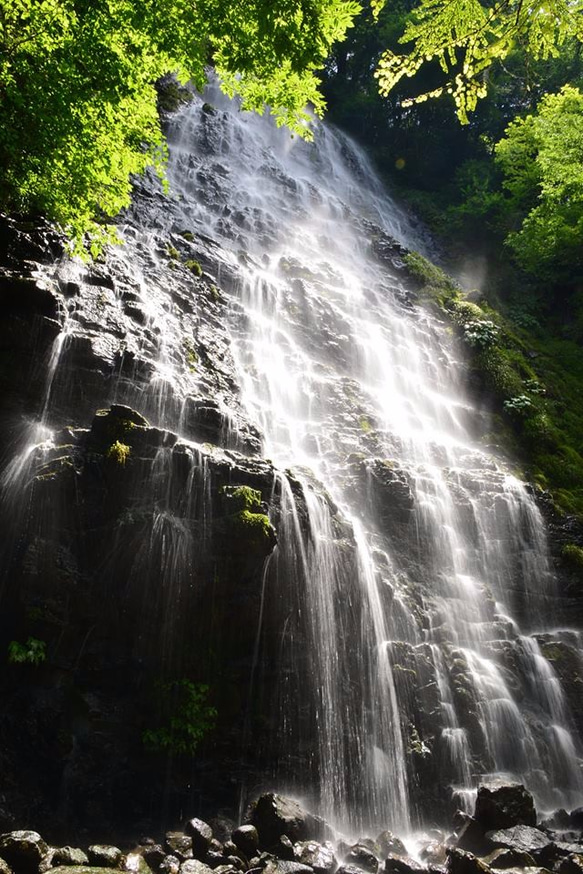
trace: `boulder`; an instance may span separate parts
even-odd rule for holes
[[[193,857],[193,841],[192,837],[181,832],[175,832],[171,831],[166,833],[165,840],[165,847],[168,852],[176,856],[181,862]]]
[[[0,835],[0,856],[13,868],[27,872],[37,870],[43,856],[47,854],[49,847],[37,832],[25,830],[18,830]]]
[[[248,858],[252,857],[257,851],[259,847],[259,835],[257,829],[252,825],[242,825],[233,831],[231,839],[234,845],[240,849]]]
[[[559,864],[556,867],[557,874],[583,874],[583,856],[578,854],[570,854],[561,860]]]
[[[159,869],[160,874],[178,874],[180,867],[180,860],[175,856],[168,854],[163,860],[160,864]]]
[[[402,841],[391,832],[387,830],[385,830],[376,837],[376,843],[383,859],[389,855],[400,856],[407,856],[407,850]]]
[[[193,818],[186,823],[185,828],[185,834],[191,838],[191,846],[193,854],[196,858],[203,858],[207,852],[213,839],[213,832],[211,826],[204,821],[197,818]]]
[[[148,865],[152,870],[157,871],[159,870],[162,863],[166,857],[166,853],[163,847],[159,844],[152,844],[147,846],[142,850],[142,854]]]
[[[402,855],[390,854],[384,862],[384,874],[420,874],[420,872],[425,872],[425,867],[421,864],[407,855]]]
[[[480,855],[486,854],[491,847],[491,845],[485,836],[483,828],[471,817],[467,816],[458,831],[456,846],[458,849]]]
[[[89,859],[86,853],[80,849],[69,846],[55,848],[53,854],[53,863],[52,867],[65,866],[89,866]]]
[[[258,798],[251,808],[249,819],[251,824],[257,829],[261,847],[268,848],[276,845],[280,837],[285,834],[292,842],[328,837],[329,828],[322,819],[305,811],[297,801],[274,793],[266,793]]]
[[[441,842],[437,840],[431,840],[421,847],[419,854],[420,860],[425,864],[435,866],[440,866],[446,863],[447,850],[446,846]]]
[[[211,868],[199,860],[193,859],[187,859],[180,865],[179,874],[211,874]]]
[[[114,868],[118,866],[122,857],[122,853],[120,849],[114,846],[108,845],[92,845],[88,847],[88,855],[90,864],[100,867]],[[162,851],[162,858],[165,857],[161,847],[158,848]]]
[[[0,858],[0,874],[13,874],[12,870],[8,864],[6,863],[4,859]]]
[[[536,813],[533,797],[522,784],[497,781],[489,784],[483,784],[478,787],[474,818],[485,831],[511,828],[518,825],[531,826],[536,826]]]
[[[482,860],[477,858],[474,854],[456,847],[448,849],[446,867],[448,874],[488,874],[490,868]]]
[[[494,847],[502,847],[510,849],[530,853],[537,861],[541,851],[549,846],[551,842],[548,836],[543,832],[536,828],[524,825],[518,825],[511,828],[499,830],[489,831],[486,833],[486,837]]]
[[[370,872],[368,874],[376,874],[379,866],[378,860],[373,851],[363,844],[359,843],[351,847],[344,859],[345,863],[355,866],[362,871]]]
[[[313,870],[308,866],[297,862],[285,860],[276,859],[274,860],[269,860],[265,866],[264,870],[265,874],[313,874]]]
[[[495,869],[506,869],[516,867],[535,867],[536,863],[534,859],[529,853],[520,850],[504,848],[498,848],[483,859],[486,864]]]
[[[297,842],[294,848],[295,857],[298,862],[310,866],[318,874],[333,874],[337,867],[337,862],[332,844],[328,842],[322,844],[315,841]]]

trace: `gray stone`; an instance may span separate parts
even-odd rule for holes
[[[446,871],[450,874],[488,874],[490,868],[481,860],[471,853],[457,848],[449,848],[447,855]]]
[[[159,871],[163,874],[178,874],[180,867],[180,860],[175,856],[171,855],[167,855],[161,863],[159,867]]]
[[[199,860],[191,859],[184,861],[181,865],[179,874],[211,874],[211,868]]]
[[[213,839],[213,832],[211,826],[203,820],[197,818],[193,818],[185,824],[185,832],[190,837],[193,854],[197,857],[203,856],[208,850]]]
[[[562,859],[556,868],[557,874],[583,874],[583,856],[578,854],[570,854],[570,855]]]
[[[259,847],[259,837],[257,829],[252,825],[249,824],[240,826],[232,832],[232,842],[244,853],[249,857],[253,856]]]
[[[401,840],[391,832],[387,830],[385,830],[376,837],[376,844],[378,845],[382,858],[386,858],[388,855],[403,856],[407,856],[407,849]]]
[[[69,846],[63,846],[65,847],[55,848],[53,855],[53,867],[62,866],[89,866],[89,859],[86,853],[80,849]]]
[[[534,858],[527,852],[514,849],[502,848],[498,848],[484,858],[484,862],[494,869],[505,869],[515,867],[531,867],[536,866]]]
[[[18,830],[0,835],[0,856],[12,867],[18,870],[28,871],[37,869],[42,859],[48,852],[48,846],[37,832],[26,830]]]
[[[498,781],[493,783],[483,784],[478,787],[474,818],[486,831],[501,829],[506,829],[519,825],[536,826],[536,813],[533,797],[522,784]]]
[[[337,862],[331,842],[320,843],[313,841],[297,842],[294,848],[295,859],[299,862],[312,867],[317,874],[331,874],[337,869]]]
[[[383,865],[384,874],[416,874],[425,870],[424,866],[408,856],[397,855],[389,854]]]
[[[166,853],[163,847],[159,844],[152,844],[147,846],[143,849],[142,854],[148,865],[154,870],[158,870],[166,857]]]
[[[193,857],[193,841],[192,837],[181,832],[171,832],[166,832],[165,841],[165,846],[168,851],[182,862]]]
[[[351,847],[344,860],[346,864],[353,865],[363,871],[369,872],[369,874],[375,874],[378,870],[378,861],[375,854],[367,847],[361,844],[357,844]]]
[[[492,845],[526,852],[535,855],[543,849],[547,847],[551,842],[547,835],[538,829],[528,826],[520,825],[511,828],[486,832],[486,836]]]
[[[115,868],[120,862],[122,857],[122,853],[120,849],[114,846],[108,845],[92,845],[88,847],[88,856],[91,864],[101,867]]]
[[[275,859],[277,860],[269,860],[266,864],[264,870],[265,874],[313,874],[313,871],[310,867],[297,862]]]
[[[292,799],[273,793],[266,793],[258,798],[252,806],[250,813],[250,823],[256,827],[258,832],[261,846],[265,848],[269,848],[276,845],[280,837],[284,835],[294,842],[302,840],[317,839],[328,837],[329,828],[324,820],[309,813],[303,809],[299,803]]]

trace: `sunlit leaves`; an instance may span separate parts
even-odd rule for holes
[[[410,52],[401,54],[387,50],[382,56],[376,73],[381,93],[386,95],[404,77],[414,76],[428,61],[440,64],[444,79],[443,86],[411,99],[409,103],[419,102],[448,93],[452,95],[460,122],[467,123],[468,113],[475,109],[478,100],[486,94],[487,71],[494,61],[507,57],[519,40],[523,48],[535,58],[542,59],[557,55],[564,41],[573,37],[583,41],[582,0],[549,0],[539,4],[530,5],[522,0],[507,0],[491,3],[486,0],[422,0],[415,10],[400,42],[411,45]]]
[[[158,121],[153,83],[166,72],[176,72],[183,82],[190,79],[201,88],[207,65],[213,62],[225,79],[225,91],[240,95],[244,106],[261,111],[269,103],[279,124],[288,123],[298,135],[310,135],[305,105],[312,103],[316,113],[323,110],[317,75],[334,41],[342,38],[360,7],[354,0],[105,0],[0,0],[0,203],[7,210],[45,212],[80,243],[88,231],[94,243],[108,233],[103,220],[114,216],[130,201],[130,176],[153,164],[160,171],[164,162],[163,140]]]
[[[509,196],[509,205],[523,221],[520,230],[510,234],[508,241],[522,266],[530,272],[538,274],[560,270],[575,271],[583,266],[583,93],[570,86],[565,86],[559,94],[547,94],[540,102],[537,113],[512,122],[496,148],[496,160],[504,174],[504,186]]]

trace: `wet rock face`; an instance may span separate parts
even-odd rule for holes
[[[493,784],[482,784],[478,790],[474,817],[483,829],[487,831],[498,829],[506,829],[517,825],[536,826],[536,812],[532,795],[520,784],[514,783],[495,783]]]
[[[268,848],[274,846],[283,835],[293,842],[322,838],[327,830],[326,822],[304,810],[298,802],[284,796],[273,793],[268,793],[259,797],[252,806],[249,817],[251,824],[257,829],[261,847]]]

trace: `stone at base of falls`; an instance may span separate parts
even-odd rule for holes
[[[403,842],[391,832],[387,830],[385,830],[376,837],[376,843],[379,849],[381,857],[385,858],[390,855],[401,856],[407,856],[407,850]]]
[[[558,874],[583,874],[583,856],[575,854],[571,854],[562,860],[556,868]]]
[[[457,848],[450,848],[447,853],[446,871],[450,874],[487,874],[491,870],[484,861],[476,857],[473,853]]]
[[[292,799],[273,793],[266,793],[258,798],[251,806],[249,817],[249,822],[257,828],[261,847],[268,849],[275,845],[283,834],[293,841],[297,841],[326,838],[331,837],[331,829],[324,820],[304,810],[299,803]]]
[[[337,868],[337,862],[332,844],[328,842],[321,844],[315,841],[305,841],[296,843],[294,850],[296,860],[301,863],[312,867],[317,874],[332,874]]]
[[[548,846],[551,842],[548,836],[543,832],[538,829],[528,826],[518,825],[511,828],[489,831],[486,833],[486,837],[494,847],[501,847],[536,854]]]
[[[165,840],[165,847],[167,851],[175,856],[182,861],[193,858],[193,842],[192,837],[181,832],[176,832],[172,831],[166,833]]]
[[[196,858],[201,858],[205,855],[209,848],[213,837],[213,831],[209,824],[198,818],[193,818],[186,823],[185,828],[185,833],[190,837],[193,854]]]
[[[100,867],[115,868],[121,860],[122,856],[122,852],[118,847],[107,845],[93,845],[88,847],[88,856],[91,864]]]
[[[464,814],[463,823],[459,829],[456,845],[458,849],[480,855],[484,855],[493,847],[486,838],[483,828],[475,819]]]
[[[257,829],[252,825],[243,825],[232,831],[232,841],[239,849],[249,857],[253,856],[258,849],[259,845],[259,837]]]
[[[12,867],[20,871],[36,871],[42,859],[49,851],[48,846],[37,832],[26,830],[16,830],[0,836],[0,857]]]
[[[199,860],[194,859],[190,859],[183,862],[180,867],[180,874],[211,874],[212,869],[207,865]]]
[[[376,874],[379,866],[377,858],[372,850],[362,844],[356,844],[350,848],[349,852],[346,854],[345,859],[346,864],[355,866],[362,871],[369,872],[369,874]]]
[[[482,784],[478,788],[474,817],[484,830],[505,829],[519,825],[536,826],[536,813],[533,797],[523,785],[518,783],[496,782],[489,784]]]
[[[296,862],[286,860],[275,859],[268,861],[263,870],[264,870],[265,874],[313,874],[313,869],[306,865]]]
[[[69,846],[65,846],[55,849],[52,858],[52,863],[51,867],[66,866],[89,866],[89,859],[86,853],[81,849]]]
[[[383,869],[384,874],[418,874],[427,870],[424,865],[417,862],[407,855],[389,855],[385,861]]]
[[[494,869],[505,869],[519,867],[535,867],[536,863],[533,857],[526,851],[504,848],[498,848],[483,859],[484,862]]]

